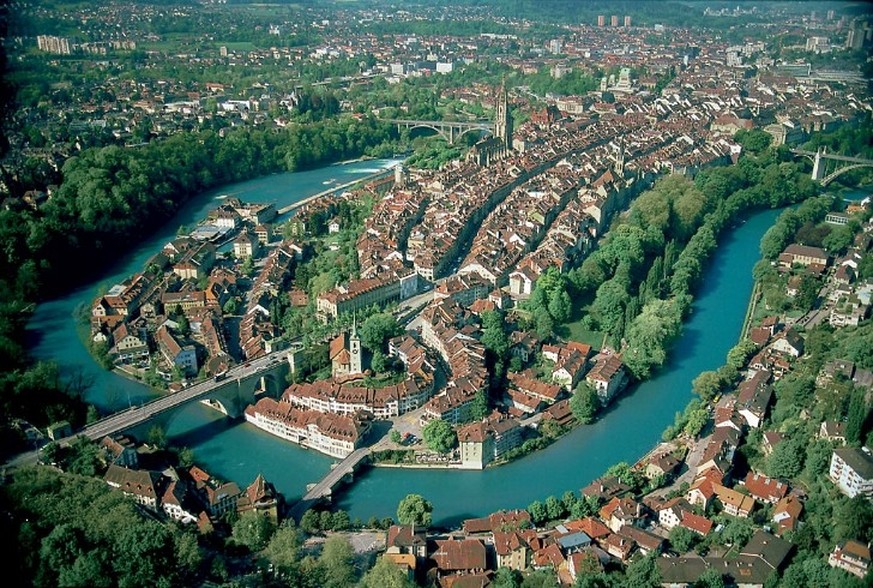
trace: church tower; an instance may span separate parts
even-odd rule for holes
[[[625,152],[624,149],[623,140],[619,139],[619,141],[614,169],[616,173],[619,177],[623,177],[624,175]]]
[[[362,373],[362,363],[361,342],[356,327],[356,323],[353,323],[353,326],[351,334],[349,338],[349,374],[357,374]]]
[[[508,99],[504,80],[501,84],[496,101],[495,118],[495,129],[494,136],[499,139],[502,139],[507,149],[512,150],[512,135],[513,133],[512,120],[508,105]]]

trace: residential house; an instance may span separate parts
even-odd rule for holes
[[[628,561],[636,546],[633,540],[614,532],[601,541],[601,546],[605,549],[607,553],[623,562]]]
[[[871,560],[870,546],[855,540],[848,540],[835,546],[834,551],[828,556],[828,564],[832,567],[841,569],[862,579],[866,576],[870,568]]]
[[[146,341],[135,332],[131,328],[127,323],[121,322],[112,333],[113,346],[109,349],[109,354],[114,357],[115,364],[128,364],[143,361],[148,361],[149,357],[149,349]]]
[[[794,330],[788,330],[782,335],[775,338],[770,347],[771,349],[788,355],[795,358],[799,357],[803,354],[804,348],[804,342],[802,337]]]
[[[597,393],[602,405],[606,406],[616,395],[622,391],[628,381],[628,376],[620,357],[616,355],[599,355],[595,360],[595,366],[587,373],[586,380],[594,389]]]
[[[164,478],[158,473],[145,470],[131,469],[111,464],[104,475],[104,481],[111,487],[120,489],[123,493],[134,498],[136,502],[154,511],[158,510],[165,486]]]
[[[436,541],[436,551],[429,556],[436,564],[438,577],[460,573],[474,574],[483,572],[487,568],[486,547],[479,539],[466,539],[462,540],[448,539]]]
[[[117,435],[112,437],[106,436],[100,441],[100,445],[107,457],[107,462],[121,467],[135,469],[138,467],[138,455],[134,443],[130,438],[123,435]]]
[[[719,501],[722,505],[725,513],[742,518],[747,518],[755,507],[755,502],[753,498],[734,490],[718,484],[713,484],[713,489]]]
[[[457,433],[461,456],[461,467],[471,469],[482,469],[494,460],[521,444],[521,428],[517,420],[505,417],[495,412],[489,417],[480,422],[467,425],[459,429]]]
[[[552,381],[563,386],[568,392],[572,392],[585,373],[587,366],[587,356],[575,350],[571,352],[560,356],[552,372]]]
[[[392,525],[388,530],[387,535],[386,552],[390,554],[408,554],[412,555],[416,558],[423,560],[427,554],[427,544],[426,529],[422,527],[417,527],[414,525]]]
[[[632,526],[624,526],[617,534],[633,541],[642,554],[646,555],[653,552],[658,554],[663,550],[664,542],[663,538],[648,531]]]
[[[164,358],[170,366],[177,366],[187,375],[196,374],[198,369],[196,350],[193,345],[189,345],[181,346],[166,326],[164,324],[156,330],[155,339],[159,349]]]
[[[517,270],[510,273],[509,278],[510,295],[516,299],[526,299],[531,295],[535,286],[538,276],[529,266],[522,266]]]
[[[595,497],[601,502],[607,502],[616,497],[626,494],[630,491],[630,487],[626,484],[622,483],[620,479],[614,476],[596,479],[590,484],[581,490],[584,497]]]
[[[770,455],[777,445],[783,441],[784,435],[777,431],[765,431],[762,436],[762,448],[765,455]]]
[[[202,508],[193,493],[189,488],[187,482],[183,479],[175,479],[170,482],[163,494],[161,501],[161,507],[167,516],[172,519],[184,524],[189,524],[197,521]]]
[[[813,264],[827,266],[829,262],[829,256],[822,248],[807,246],[796,244],[790,244],[779,256],[779,262],[781,266],[790,268],[795,263],[806,266]]]
[[[767,383],[771,374],[766,370],[759,370],[751,377],[740,384],[737,395],[737,411],[751,428],[759,428],[765,417],[773,396],[771,387]]]
[[[679,526],[686,528],[699,535],[705,537],[710,533],[714,524],[711,520],[703,516],[701,516],[689,511],[683,511],[681,520]]]
[[[506,531],[523,529],[531,526],[531,521],[529,513],[525,510],[519,510],[506,511],[502,510],[491,514],[486,517],[471,519],[467,519],[463,521],[463,529],[466,534],[489,533],[497,531]]]
[[[519,571],[523,571],[528,567],[529,561],[529,550],[526,543],[517,532],[513,531],[506,532],[498,531],[494,531],[493,536],[493,541],[496,558],[497,568],[507,568]]]
[[[749,472],[746,477],[744,483],[746,489],[753,498],[764,503],[775,504],[784,498],[788,490],[787,484],[753,472]]]
[[[846,444],[845,429],[845,422],[825,420],[821,423],[818,436],[821,439],[842,444]]]
[[[234,256],[239,259],[243,259],[257,256],[260,248],[260,242],[258,237],[247,231],[243,231],[233,242],[233,248]]]
[[[873,498],[873,456],[868,448],[841,447],[833,450],[829,471],[829,478],[839,489],[843,493],[851,498],[858,495],[863,495],[869,498]]]
[[[681,497],[676,497],[666,501],[663,501],[656,505],[652,504],[648,505],[657,513],[658,524],[668,530],[670,530],[677,526],[682,521],[683,513],[691,510],[691,505]]]
[[[275,523],[278,521],[280,496],[276,490],[273,484],[267,481],[262,474],[258,474],[255,480],[240,495],[237,501],[237,511],[240,513],[251,511],[267,516]]]
[[[647,478],[652,479],[662,477],[666,480],[670,478],[677,470],[683,462],[671,454],[667,453],[658,456],[654,456],[646,463],[645,474]]]
[[[599,516],[613,532],[618,532],[624,525],[638,526],[642,526],[645,520],[645,515],[642,504],[633,499],[628,497],[622,498],[615,497],[600,509]]]
[[[687,502],[692,505],[699,505],[704,509],[708,508],[715,496],[715,492],[712,481],[704,477],[697,479],[690,487],[685,495]]]
[[[803,502],[797,497],[792,494],[781,499],[775,506],[771,520],[777,524],[777,534],[781,535],[788,531],[792,531],[796,529],[801,514],[803,509]]]

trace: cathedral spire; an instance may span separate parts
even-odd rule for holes
[[[505,76],[501,82],[496,99],[495,112],[495,124],[494,136],[503,140],[507,150],[512,149],[512,118],[509,112],[508,99],[505,83]]]

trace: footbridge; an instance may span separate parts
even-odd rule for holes
[[[405,128],[409,130],[417,128],[426,128],[434,130],[451,144],[467,133],[473,131],[484,131],[488,133],[492,133],[494,129],[494,123],[490,121],[456,122],[457,121],[431,121],[421,120],[391,119],[386,121],[397,125],[398,130]]]
[[[304,513],[310,508],[323,500],[330,498],[334,488],[345,480],[348,481],[353,475],[355,470],[364,460],[368,459],[371,451],[370,447],[364,447],[356,450],[334,466],[327,475],[315,484],[310,485],[306,493],[289,511],[290,516],[299,522]]]
[[[806,157],[813,162],[812,179],[820,182],[822,186],[826,186],[835,179],[842,174],[852,170],[864,167],[873,167],[873,160],[861,158],[827,153],[826,148],[820,148],[815,152],[798,149],[792,149],[790,153],[801,156]],[[831,161],[836,162],[831,167],[831,172],[827,171],[828,166],[827,161]]]
[[[272,353],[233,368],[221,377],[194,384],[177,392],[160,397],[143,405],[116,413],[93,423],[77,433],[95,440],[136,427],[154,418],[159,415],[196,401],[207,401],[210,405],[231,417],[238,417],[242,415],[246,407],[253,402],[257,393],[264,392],[277,397],[285,387],[286,376],[289,371],[288,349]]]

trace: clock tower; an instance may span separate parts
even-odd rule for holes
[[[349,354],[350,358],[349,363],[349,374],[355,374],[362,373],[362,357],[361,342],[356,329],[356,325],[354,325],[349,339]]]

